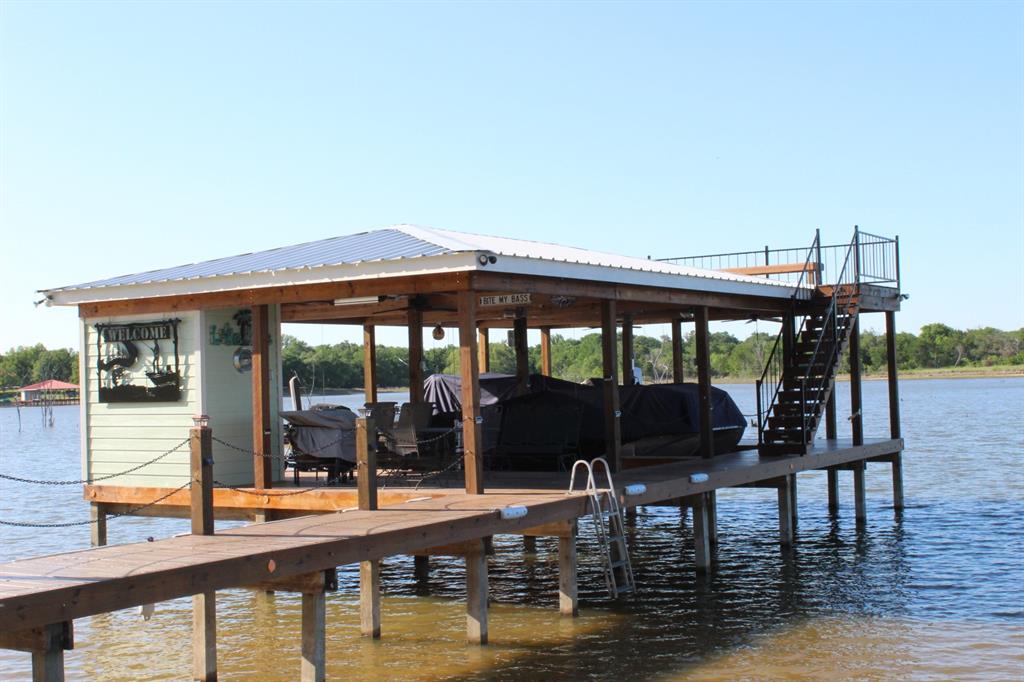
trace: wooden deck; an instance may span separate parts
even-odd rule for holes
[[[306,494],[274,498],[240,495],[270,509],[309,513],[312,499],[322,513],[216,532],[213,536],[186,535],[152,542],[109,546],[0,564],[0,632],[23,630],[119,609],[217,590],[288,578],[349,564],[507,533],[523,533],[539,526],[576,519],[586,511],[586,497],[564,494],[568,474],[505,474],[492,475],[484,495],[469,495],[452,488],[405,490],[406,500],[387,505],[376,511],[347,511],[325,514],[328,509],[355,505],[355,491],[347,488],[322,489]],[[898,455],[903,446],[902,439],[876,439],[859,446],[841,441],[823,442],[808,455],[760,458],[754,450],[723,454],[709,460],[694,459],[666,465],[628,470],[617,476],[617,487],[641,483],[645,491],[624,497],[627,507],[687,497],[729,487],[765,483],[807,470],[837,467]],[[525,518],[506,520],[499,513],[503,507],[519,505],[529,508]],[[692,475],[707,474],[706,480],[693,482]]]

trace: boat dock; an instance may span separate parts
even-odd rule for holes
[[[467,641],[487,643],[488,539],[501,534],[559,537],[559,609],[567,618],[577,615],[577,536],[586,527],[594,528],[610,597],[635,588],[623,520],[638,505],[669,504],[693,511],[695,570],[710,571],[717,534],[717,490],[744,485],[777,490],[779,544],[793,545],[798,472],[826,469],[830,509],[838,510],[841,471],[852,471],[856,520],[866,520],[866,464],[880,462],[891,471],[894,510],[904,506],[895,319],[901,304],[898,240],[854,230],[850,242],[825,245],[817,232],[808,247],[659,260],[633,258],[555,245],[406,225],[42,291],[48,305],[77,306],[80,322],[82,480],[56,482],[80,485],[91,509],[92,549],[0,564],[0,646],[32,652],[36,680],[63,680],[63,651],[73,646],[73,619],[184,596],[193,596],[193,678],[216,680],[216,591],[236,587],[298,592],[302,595],[301,680],[325,679],[325,594],[336,582],[336,566],[358,563],[362,634],[380,638],[380,559],[413,554],[416,572],[428,571],[430,555],[457,555],[466,559]],[[282,409],[286,370],[282,327],[284,323],[357,325],[363,334],[363,377],[367,415],[353,419],[353,436],[356,488],[286,479]],[[376,327],[403,326],[408,334],[409,410],[450,420],[428,426],[454,438],[444,464],[428,471],[457,479],[459,488],[438,487],[428,476],[404,489],[378,483],[376,455],[399,478],[428,472],[417,464],[435,435],[414,435],[402,448],[392,404],[377,403]],[[758,351],[763,370],[755,385],[756,415],[735,414],[729,426],[713,400],[712,323],[753,320],[779,325],[778,335]],[[600,329],[600,363],[591,369],[585,433],[582,402],[560,413],[561,395],[515,421],[507,405],[532,399],[528,332],[540,336],[539,375],[555,376],[551,337],[559,329]],[[864,438],[861,387],[860,318],[867,313],[884,314],[888,371],[889,439]],[[671,390],[690,396],[670,409],[621,404],[636,392],[634,326],[666,324],[671,347]],[[447,327],[457,329],[459,386],[446,410],[425,400],[425,337],[443,340]],[[140,544],[106,546],[108,517],[131,514],[189,517],[192,534]],[[490,333],[497,329],[515,351],[514,394],[496,419],[481,398],[481,375],[490,371]],[[615,482],[570,495],[567,463],[605,459]],[[849,365],[850,413],[837,415],[836,378]],[[690,445],[665,452],[641,448],[659,437]],[[215,532],[215,519],[248,519],[252,526]],[[750,416],[757,443],[737,446]],[[850,420],[850,440],[836,437],[839,417]],[[23,484],[56,483],[14,477]],[[345,455],[335,454],[335,475]]]

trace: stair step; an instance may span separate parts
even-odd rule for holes
[[[620,568],[625,567],[627,563],[626,560],[615,560],[610,563],[611,568]]]

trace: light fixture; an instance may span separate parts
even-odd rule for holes
[[[336,306],[375,304],[379,302],[379,296],[366,296],[364,297],[355,297],[334,299],[333,304]]]
[[[437,324],[432,331],[432,335],[433,339],[440,341],[444,338],[445,332],[441,325]]]

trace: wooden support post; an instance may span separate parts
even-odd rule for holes
[[[622,317],[622,386],[630,386],[634,385],[633,367],[634,349],[632,316],[625,313]]]
[[[471,290],[458,293],[458,308],[460,355],[461,393],[465,484],[467,494],[484,494],[483,461],[482,419],[480,411],[480,394],[476,332],[477,300],[476,292]]]
[[[191,533],[195,535],[214,535],[213,487],[212,430],[207,426],[198,426],[190,429],[190,460],[191,478],[190,503]]]
[[[791,486],[792,478],[788,476],[783,476],[777,490],[780,543],[787,547],[793,545],[793,519]]]
[[[414,575],[417,580],[425,580],[429,578],[429,564],[430,560],[428,555],[414,555]]]
[[[364,399],[366,403],[377,403],[376,358],[375,329],[374,325],[364,325],[363,330],[363,359],[364,381]]]
[[[381,635],[380,586],[380,563],[377,559],[360,562],[360,610],[361,632],[363,636],[379,639]]]
[[[828,507],[829,512],[833,513],[837,513],[839,509],[839,486],[838,482],[839,470],[830,467],[827,471]]]
[[[863,444],[862,392],[859,329],[859,314],[854,312],[849,344],[850,383],[851,403],[851,423],[853,446],[859,446]]]
[[[531,554],[535,554],[537,552],[536,537],[537,536],[525,535],[523,537],[524,548],[524,552]]]
[[[865,478],[866,468],[866,461],[861,461],[853,465],[854,488],[855,504],[855,518],[857,524],[862,524],[866,522],[866,482]]]
[[[302,615],[301,628],[301,653],[300,676],[301,682],[323,682],[326,678],[326,598],[323,589],[302,593],[301,604]]]
[[[837,440],[837,424],[836,409],[835,386],[833,388],[826,403],[826,438],[829,440]]]
[[[681,323],[680,319],[673,319],[671,323],[673,383],[682,383],[684,379],[683,346],[683,339]]]
[[[105,546],[107,543],[107,516],[103,503],[93,502],[90,505],[90,519],[91,523],[90,527],[91,543],[92,547]]]
[[[894,439],[901,438],[901,427],[898,380],[898,360],[896,350],[896,338],[895,315],[894,310],[885,312],[886,326],[887,365],[888,369],[887,377],[889,401],[890,437]],[[900,510],[904,508],[903,476],[902,469],[902,451],[894,454],[891,462],[892,470],[893,503],[894,509]]]
[[[717,526],[717,491],[713,490],[705,493],[707,514],[708,536],[709,543],[711,547],[717,547],[718,543]]]
[[[193,596],[193,631],[192,635],[193,663],[193,679],[203,682],[214,682],[217,678],[216,623],[216,597],[214,591],[206,591]]]
[[[467,611],[467,638],[470,643],[484,645],[488,640],[488,584],[487,557],[483,541],[474,542],[474,547],[466,555]]]
[[[541,370],[541,374],[548,377],[552,376],[551,338],[551,327],[541,327],[540,332]]]
[[[516,395],[524,395],[528,392],[529,370],[528,344],[527,333],[528,329],[526,317],[517,317],[514,321],[513,336],[514,334],[514,345],[516,365]]]
[[[272,454],[271,443],[270,388],[269,326],[269,307],[265,305],[255,305],[251,307],[252,337],[252,438],[254,457],[254,487],[258,489],[272,488],[273,468],[273,460],[268,455]]]
[[[478,354],[478,361],[479,371],[481,374],[490,372],[489,334],[488,329],[483,327],[478,329],[478,338],[477,342]]]
[[[370,438],[370,434],[375,432],[375,427],[371,418],[360,417],[355,420],[356,450],[357,502],[359,510],[378,510],[378,496],[376,450]]]
[[[798,480],[796,473],[789,476],[790,480],[790,493],[791,503],[792,525],[795,531],[797,526],[798,518],[798,490],[797,486]]]
[[[694,308],[696,343],[696,362],[698,371],[699,397],[699,421],[701,442],[700,450],[702,458],[711,458],[714,454],[711,390],[709,338],[709,309],[705,306],[699,306]]]
[[[605,455],[613,471],[619,471],[621,467],[621,417],[617,376],[616,319],[616,304],[614,300],[603,300],[601,304],[602,331],[603,379],[604,395]]]
[[[32,657],[32,678],[34,682],[64,682],[64,651],[73,649],[73,624],[70,620],[22,630],[8,630],[0,632],[0,648],[30,652]]]
[[[576,548],[577,532],[577,523],[574,519],[570,524],[570,531],[567,537],[560,536],[558,540],[559,544],[558,552],[559,562],[559,609],[562,616],[574,617],[578,616],[577,552]]]
[[[698,572],[705,572],[709,570],[711,565],[711,549],[709,535],[707,501],[704,494],[696,494],[688,498],[688,502],[693,511],[693,533],[695,549],[695,567]]]
[[[356,423],[357,490],[357,502],[359,510],[378,510],[376,450],[370,443],[369,434],[375,432],[372,420],[365,418],[357,418]],[[380,603],[380,565],[379,560],[360,561],[360,614],[362,635],[378,639],[381,634]]]
[[[424,388],[423,383],[423,336],[422,313],[418,310],[410,308],[407,313],[407,324],[409,355],[408,359],[409,365],[409,379],[410,403],[423,403]]]

